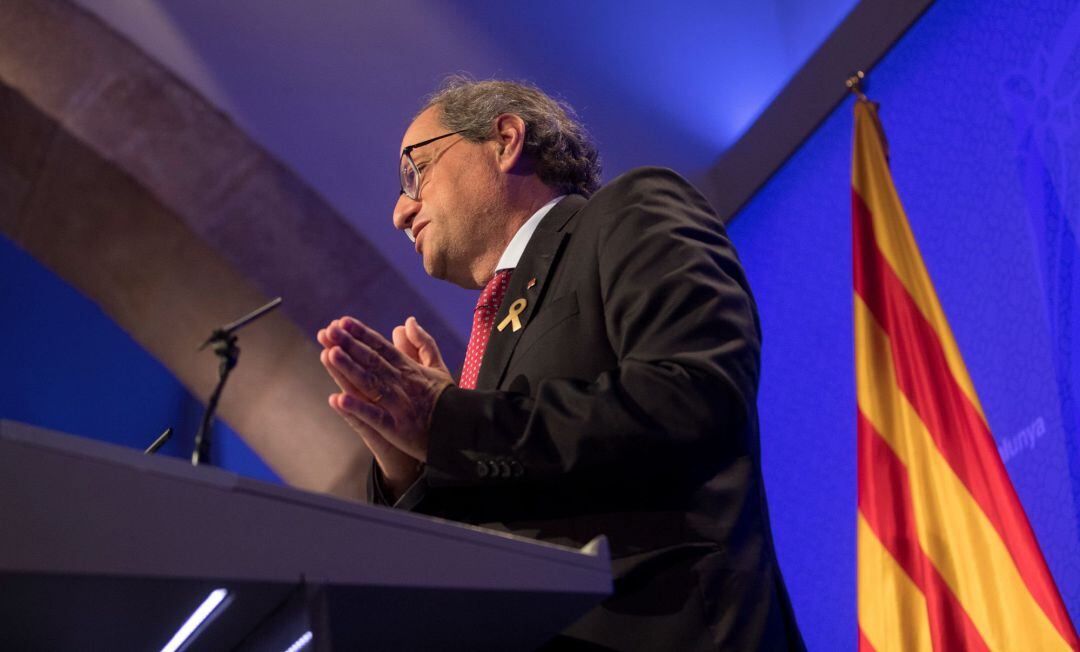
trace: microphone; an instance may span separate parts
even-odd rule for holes
[[[173,428],[168,426],[165,430],[146,450],[145,448],[144,454],[153,454],[161,448],[171,436],[173,432]]]
[[[204,349],[213,342],[223,340],[229,337],[234,332],[261,317],[265,314],[278,307],[283,301],[283,297],[277,297],[261,307],[233,322],[227,325],[214,330],[211,335],[198,349],[200,351]]]
[[[273,300],[231,323],[213,330],[210,337],[197,349],[201,351],[211,344],[216,355],[220,358],[219,369],[219,380],[207,403],[200,426],[195,437],[195,445],[192,457],[192,464],[196,466],[204,462],[210,464],[210,428],[217,405],[230,372],[237,364],[240,351],[235,332],[276,308],[283,302],[282,296]]]

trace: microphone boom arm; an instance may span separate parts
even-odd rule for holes
[[[240,351],[235,332],[279,306],[283,301],[282,297],[278,297],[268,303],[235,321],[225,326],[215,329],[210,336],[197,350],[202,350],[211,344],[215,354],[220,358],[218,382],[208,400],[195,440],[194,450],[192,456],[192,464],[197,466],[202,463],[210,464],[210,435],[212,422],[219,401],[230,372],[237,365]]]

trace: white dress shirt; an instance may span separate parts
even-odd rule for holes
[[[565,195],[560,195],[547,203],[535,212],[518,230],[504,251],[496,266],[496,271],[504,269],[512,269],[516,267],[532,236],[542,219]]]

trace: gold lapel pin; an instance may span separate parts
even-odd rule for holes
[[[527,300],[524,298],[518,298],[510,305],[508,314],[499,324],[497,328],[499,332],[503,331],[507,325],[511,325],[512,332],[517,332],[522,326],[520,316],[527,306]]]

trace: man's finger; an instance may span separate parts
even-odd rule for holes
[[[334,394],[329,397],[329,404],[360,436],[367,447],[378,460],[382,460],[398,450],[379,433],[355,417],[342,406],[341,402],[342,394]]]
[[[388,436],[395,431],[393,418],[387,410],[380,406],[357,399],[347,394],[340,394],[338,401],[342,409],[360,421],[365,425],[373,429],[381,436],[392,444],[396,442]]]
[[[354,417],[351,412],[341,405],[341,400],[346,394],[330,394],[328,402],[333,409],[343,419],[364,439],[364,444],[375,453],[388,452],[394,446],[385,438],[362,421]]]
[[[342,327],[337,326],[330,329],[329,336],[335,347],[341,349],[361,367],[373,373],[388,375],[397,375],[397,370],[394,364],[387,360],[385,356],[377,352],[363,342],[354,337]],[[401,354],[394,349],[394,355],[401,356]]]
[[[403,366],[405,358],[402,353],[397,350],[394,346],[378,333],[353,317],[343,317],[340,321],[340,326],[355,339],[370,349],[394,366]]]
[[[395,347],[411,359],[420,363],[419,353],[418,349],[408,337],[405,326],[396,326],[392,333],[392,339]]]
[[[337,319],[333,320],[317,332],[316,336],[317,342],[326,348],[331,348],[334,344],[330,337],[330,332],[332,328],[339,325],[340,320]]]
[[[346,391],[346,395],[364,398],[373,403],[384,400],[393,401],[398,397],[388,389],[387,385],[368,369],[360,365],[349,355],[339,347],[336,346],[328,351],[328,359],[334,369],[350,384],[359,391],[353,392]]]
[[[343,393],[358,397],[368,401],[378,400],[382,400],[383,396],[380,390],[362,390],[355,384],[347,378],[337,366],[332,363],[331,358],[331,350],[327,349],[320,354],[320,360],[332,378],[342,391]]]
[[[320,354],[320,360],[333,380],[344,393],[348,393],[360,396],[365,396],[365,394],[344,376],[330,360],[330,349],[325,349]]]
[[[409,317],[406,321],[405,332],[410,342],[418,350],[420,363],[428,367],[445,367],[441,354],[434,339],[426,330],[421,327],[415,317]]]

